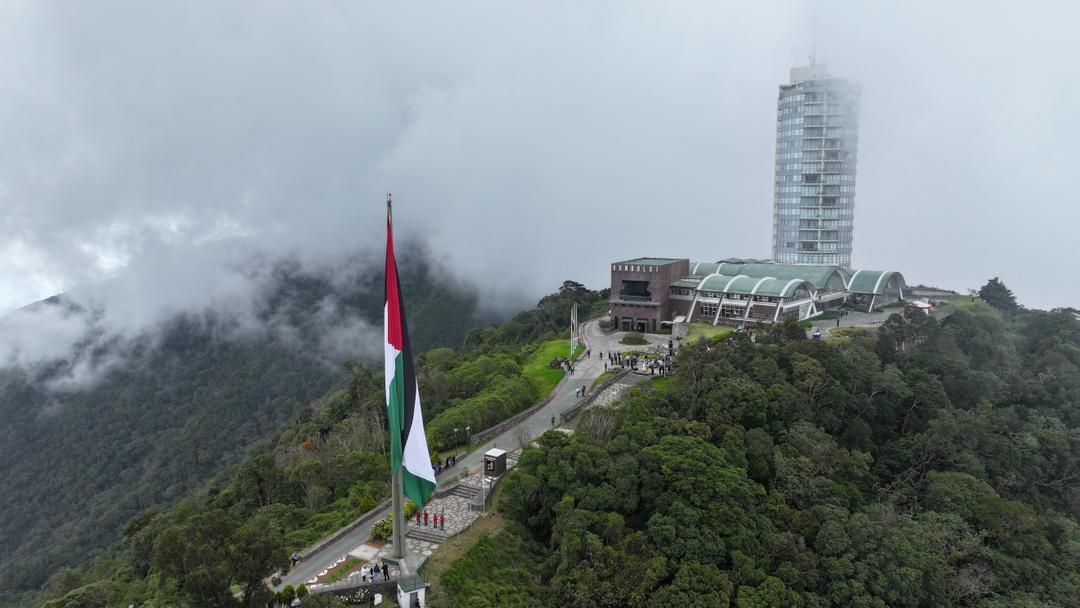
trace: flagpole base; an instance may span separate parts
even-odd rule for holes
[[[402,483],[402,475],[400,472],[392,479],[392,523],[393,527],[392,540],[393,547],[392,552],[392,556],[400,560],[404,558],[405,552],[405,531]]]

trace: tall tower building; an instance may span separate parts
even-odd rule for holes
[[[791,69],[790,84],[780,86],[777,107],[777,124],[772,258],[777,262],[851,267],[858,132],[858,115],[861,86],[855,82],[830,76],[823,64]]]

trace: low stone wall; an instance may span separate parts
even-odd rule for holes
[[[303,561],[344,537],[359,527],[377,518],[384,511],[390,508],[392,503],[392,499],[388,499],[375,507],[344,527],[340,529],[331,536],[304,550],[299,553],[300,561]]]
[[[474,434],[470,435],[470,444],[477,444],[482,443],[491,438],[500,435],[508,429],[516,425],[551,402],[569,376],[564,374],[563,378],[549,396],[535,405],[505,420],[494,426]]]
[[[549,403],[553,399],[570,376],[565,373],[563,378],[549,396],[534,406],[507,419],[492,427],[471,435],[470,440],[471,444],[481,443],[504,432],[509,428],[516,425]],[[583,329],[586,323],[590,323],[606,317],[605,315],[585,321],[581,324]],[[582,342],[586,349],[590,347],[589,346],[583,333]],[[617,330],[612,330],[609,334]],[[579,352],[579,360],[581,355]]]
[[[603,383],[593,391],[586,399],[560,414],[560,422],[565,423],[571,420],[587,407],[605,390],[615,383],[623,378],[631,372],[630,370],[623,370]]]

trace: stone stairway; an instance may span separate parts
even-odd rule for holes
[[[476,486],[461,484],[459,484],[451,489],[448,494],[454,496],[467,500],[472,500],[479,494],[479,490]]]
[[[507,467],[508,469],[512,468],[516,466],[520,458],[522,451],[520,448],[507,453]]]
[[[445,533],[432,528],[422,527],[411,527],[405,535],[409,538],[440,544],[446,541],[448,537]]]

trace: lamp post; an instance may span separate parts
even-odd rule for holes
[[[454,434],[454,440],[457,440],[457,433],[458,433],[460,429],[457,427],[456,426],[453,430]]]
[[[466,426],[465,429],[466,435],[466,439],[467,447],[471,447],[471,426]]]

